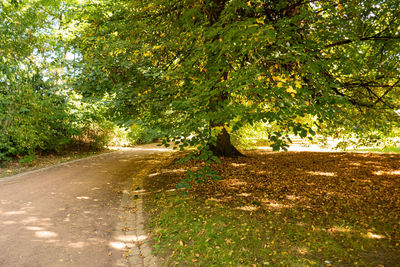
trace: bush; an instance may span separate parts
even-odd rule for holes
[[[130,146],[140,144],[145,144],[154,142],[163,137],[161,130],[156,129],[152,128],[148,128],[142,125],[137,124],[133,124],[130,128],[123,128],[115,126],[112,132],[112,140],[108,143],[113,146]]]
[[[69,147],[77,150],[86,151],[97,151],[101,150],[111,142],[112,138],[112,127],[109,125],[101,125],[95,122],[91,123],[83,126],[80,130],[78,135],[74,137]]]
[[[242,127],[237,131],[233,133],[231,137],[232,139],[232,143],[237,146],[241,148],[250,148],[256,146],[270,146],[271,142],[269,141],[272,131],[272,127],[265,123],[260,122],[256,123],[252,126],[248,124]]]
[[[33,154],[39,151],[53,150],[56,151],[60,149],[71,140],[70,136],[75,132],[71,127],[71,121],[74,118],[67,113],[68,106],[64,97],[54,94],[46,94],[40,90],[33,90],[28,83],[17,88],[5,88],[0,89],[0,122],[2,126],[0,133],[0,161],[4,161],[16,156],[21,155]]]
[[[127,137],[130,144],[145,144],[150,143],[155,141],[163,136],[161,130],[153,128],[142,126],[138,124],[133,124],[128,130],[128,132]]]
[[[16,157],[31,156],[38,153],[59,152],[66,150],[76,149],[81,150],[96,150],[103,149],[111,139],[113,124],[106,120],[104,114],[104,109],[91,103],[84,103],[80,101],[73,102],[65,95],[60,94],[58,90],[43,82],[39,88],[36,82],[28,79],[26,82],[17,81],[11,82],[5,85],[0,83],[0,162],[9,160]]]

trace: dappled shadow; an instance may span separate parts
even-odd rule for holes
[[[8,259],[6,262],[12,262],[15,258],[15,263],[22,264],[21,257],[30,258],[39,265],[45,263],[50,259],[54,262],[48,263],[58,265],[71,264],[73,260],[82,258],[82,254],[87,253],[95,255],[101,253],[105,254],[120,253],[117,249],[107,244],[113,229],[112,221],[107,215],[107,213],[116,215],[116,209],[110,201],[100,201],[92,196],[87,196],[84,195],[75,197],[76,201],[75,205],[44,212],[37,207],[31,202],[27,202],[19,203],[2,200],[0,206],[0,244],[2,244],[2,255]],[[110,211],[106,213],[99,211],[106,208]],[[79,201],[85,201],[84,207],[80,205]],[[85,262],[89,264],[87,260],[81,259],[81,263]],[[74,203],[73,200],[69,200],[69,204]],[[113,201],[119,201],[115,197]],[[9,239],[14,241],[10,244]]]
[[[388,216],[398,216],[397,212],[400,205],[399,191],[400,179],[400,155],[388,154],[337,153],[297,152],[264,153],[250,152],[247,158],[229,159],[224,159],[222,164],[214,166],[224,175],[222,181],[204,186],[194,186],[193,193],[229,199],[226,204],[232,206],[239,207],[256,201],[256,205],[266,208],[270,207],[274,209],[278,207],[287,208],[293,206],[318,213],[321,208],[325,211],[330,208],[333,214],[340,213],[340,206],[344,205],[348,209],[353,209],[357,212],[362,212],[366,215],[374,216],[377,210],[371,208],[371,201],[379,206],[379,212]],[[226,197],[235,195],[233,199]]]
[[[344,153],[294,152],[247,152],[245,157],[232,159],[223,157],[222,163],[213,166],[222,176],[222,180],[193,186],[188,192],[199,199],[203,199],[209,205],[237,210],[262,220],[267,220],[269,214],[278,214],[287,225],[301,225],[309,232],[319,232],[330,237],[337,242],[342,239],[353,240],[348,242],[373,242],[381,251],[355,252],[371,262],[384,262],[390,265],[400,261],[400,255],[398,247],[400,242],[400,154]],[[202,166],[198,163],[189,162],[182,165],[174,164],[157,172],[146,183],[150,190],[172,189],[185,176],[185,172],[176,170],[193,170]],[[307,248],[299,247],[294,250],[303,255],[307,254]]]
[[[116,262],[123,252],[114,242],[121,242],[125,240],[113,240],[113,233],[119,220],[121,197],[122,190],[127,187],[133,177],[138,173],[149,166],[149,160],[153,158],[153,154],[161,151],[151,146],[143,146],[127,151],[115,152],[61,165],[57,167],[4,180],[0,184],[0,266],[116,266]],[[143,237],[139,235],[136,239],[140,241]]]

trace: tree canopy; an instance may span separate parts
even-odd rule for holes
[[[106,95],[115,120],[126,125],[136,122],[160,129],[166,134],[166,142],[174,141],[178,147],[196,146],[202,151],[201,158],[206,160],[214,156],[237,156],[241,153],[231,144],[230,135],[245,125],[262,122],[275,126],[270,138],[275,149],[285,148],[289,132],[306,138],[326,129],[335,129],[343,125],[347,130],[361,132],[369,127],[390,128],[395,124],[393,113],[400,108],[399,92],[400,88],[400,8],[397,0],[350,1],[256,0],[185,0],[181,1],[145,0],[79,0],[59,1],[37,0],[25,1],[11,0],[2,2],[0,6],[1,54],[0,58],[3,108],[2,123],[10,121],[7,106],[17,107],[14,100],[5,100],[15,88],[28,88],[21,99],[30,93],[60,95],[73,89],[84,96],[101,97]],[[2,129],[4,135],[11,136],[8,130]],[[43,92],[36,88],[46,88]]]
[[[115,95],[115,102],[121,114],[168,129],[169,136],[183,146],[187,144],[199,144],[210,147],[216,155],[237,155],[229,140],[229,133],[248,123],[263,121],[277,124],[280,128],[271,137],[277,150],[284,145],[289,130],[302,137],[315,134],[313,128],[323,122],[340,122],[346,119],[354,123],[367,117],[384,124],[395,110],[399,109],[400,20],[400,8],[397,0],[381,1],[310,1],[294,0],[286,1],[242,0],[126,1],[104,1],[88,4],[78,11],[77,19],[85,25],[74,41],[75,52],[82,54],[80,88],[85,94],[102,94],[106,92]],[[307,116],[314,120],[301,120]]]

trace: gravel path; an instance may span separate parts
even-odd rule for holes
[[[156,259],[152,257],[150,247],[146,244],[147,236],[143,228],[144,219],[140,191],[141,179],[157,164],[169,156],[166,150],[152,144],[105,154],[11,177],[0,180],[0,266],[142,266],[157,265]]]

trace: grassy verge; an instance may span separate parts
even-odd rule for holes
[[[197,266],[387,266],[396,266],[400,261],[400,172],[400,156],[391,154],[314,153],[310,152],[265,153],[248,152],[246,158],[232,159],[222,159],[222,164],[214,166],[224,178],[218,182],[194,186],[186,197],[179,191],[174,190],[174,186],[184,175],[185,170],[199,168],[197,164],[171,165],[148,178],[145,182],[145,188],[151,192],[146,199],[146,207],[150,216],[149,223],[150,232],[153,236],[154,248],[164,265]]]
[[[3,163],[0,167],[0,179],[9,176],[18,174],[24,172],[42,168],[53,165],[74,160],[83,158],[106,152],[107,150],[92,152],[88,152],[78,151],[80,152],[71,151],[67,153],[61,154],[54,154],[43,156],[37,156],[33,158],[29,162],[17,160],[12,161]]]
[[[391,153],[400,153],[400,147],[386,147],[382,148],[372,148],[356,149],[352,151],[373,152]]]

